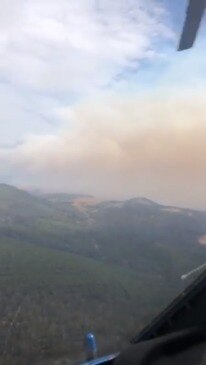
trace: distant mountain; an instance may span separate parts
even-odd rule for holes
[[[175,266],[173,271],[179,274],[183,271],[191,269],[193,265],[201,263],[206,257],[206,246],[204,242],[206,235],[206,213],[192,210],[170,207],[161,205],[144,198],[136,198],[125,201],[96,201],[91,197],[83,195],[56,194],[37,197],[11,186],[0,184],[0,237],[18,238],[24,242],[28,240],[36,244],[63,250],[95,259],[96,260],[131,268],[137,271],[142,270],[147,272],[151,266],[156,273],[165,275],[164,268],[168,271],[170,266]]]
[[[136,198],[124,201],[99,201],[89,196],[61,194],[36,196],[8,185],[0,184],[0,286],[1,294],[0,307],[2,330],[0,327],[0,360],[6,356],[7,362],[23,365],[29,363],[29,354],[35,358],[40,351],[41,356],[63,357],[69,354],[73,362],[81,346],[80,342],[85,331],[95,330],[103,352],[115,350],[141,327],[186,285],[180,279],[181,275],[206,261],[206,213],[193,210],[160,205],[145,198]],[[21,313],[9,339],[4,339],[10,324],[17,310]],[[17,309],[23,305],[23,310]]]
[[[58,193],[51,193],[49,194],[41,194],[41,196],[52,202],[71,202],[77,199],[82,198],[92,198],[92,196],[88,195],[80,194],[76,194]]]
[[[27,192],[6,184],[0,184],[0,215],[5,218],[7,215],[10,220],[17,218],[18,219],[24,218],[25,219],[29,219],[32,217],[36,216],[40,217],[52,215],[54,212],[53,207],[49,204],[47,200],[33,196]]]
[[[54,230],[55,232],[62,227],[68,231],[69,228],[74,228],[76,224],[77,211],[70,205],[66,211],[57,203],[51,202],[45,197],[36,196],[12,186],[4,184],[0,184],[0,236],[7,232],[11,236],[19,237],[27,239],[30,235],[35,239],[35,230],[37,235],[42,232],[42,238],[45,232]]]
[[[133,206],[137,205],[141,205],[154,206],[154,205],[157,206],[158,204],[146,198],[135,198],[127,200],[125,204],[129,205],[133,205]]]

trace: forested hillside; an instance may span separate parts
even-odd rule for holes
[[[63,194],[41,195],[36,196],[7,185],[0,185],[0,355],[1,365],[53,364],[65,361],[73,363],[84,358],[83,339],[86,331],[94,331],[97,336],[101,353],[117,351],[119,347],[124,345],[187,284],[180,280],[181,274],[206,261],[206,213],[183,209],[166,207],[144,199],[135,199],[117,202],[99,202],[89,197]]]

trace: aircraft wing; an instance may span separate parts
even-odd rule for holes
[[[192,47],[196,38],[201,22],[202,18],[203,17],[206,4],[206,0],[189,0],[188,8],[187,9],[186,18],[178,49],[180,51],[185,50]]]

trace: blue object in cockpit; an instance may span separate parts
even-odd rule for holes
[[[87,361],[90,361],[95,359],[97,355],[97,347],[96,340],[94,334],[90,333],[89,332],[86,336],[85,341],[86,351],[86,355]]]
[[[118,355],[118,353],[116,353],[101,357],[102,358],[97,358],[97,345],[95,337],[95,335],[91,333],[88,333],[85,338],[86,358],[86,362],[83,364],[80,365],[107,365],[111,364],[111,363]]]

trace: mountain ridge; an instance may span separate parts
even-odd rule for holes
[[[158,202],[151,199],[145,198],[147,197],[136,196],[132,198],[122,199],[101,199],[90,194],[78,193],[67,193],[61,192],[51,193],[47,193],[39,191],[37,192],[34,190],[24,189],[20,187],[16,187],[16,186],[4,183],[0,183],[0,193],[2,189],[7,189],[8,192],[16,191],[17,192],[23,192],[28,194],[31,196],[41,198],[52,202],[52,201],[56,202],[58,201],[67,202],[71,202],[75,200],[80,198],[91,199],[97,200],[97,204],[106,203],[111,205],[124,204],[124,203],[133,205],[134,204],[151,205],[155,205],[160,207],[164,209],[164,208],[169,209],[175,213],[175,209],[177,213],[178,210],[191,212],[195,212],[206,213],[206,209],[202,210],[203,209],[196,209],[189,207],[182,207],[178,205],[170,205]]]

